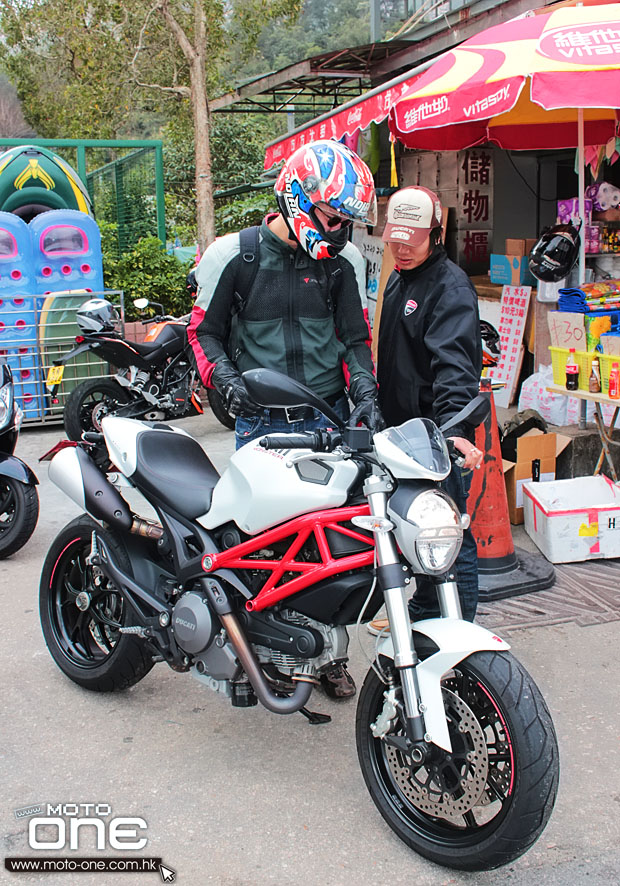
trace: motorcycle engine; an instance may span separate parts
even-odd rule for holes
[[[217,619],[213,617],[207,598],[201,592],[189,591],[182,595],[175,605],[172,612],[171,627],[178,645],[183,650],[191,655],[195,655],[202,652],[208,648],[219,630]]]
[[[171,380],[168,389],[168,398],[170,402],[168,408],[171,415],[178,415],[182,416],[186,413],[187,407],[187,403],[190,393],[190,385],[191,375],[189,372],[189,363],[182,361],[175,366],[175,375]]]

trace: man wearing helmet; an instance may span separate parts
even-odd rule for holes
[[[476,293],[467,275],[448,258],[441,240],[442,207],[436,194],[423,187],[407,187],[392,195],[389,201],[383,238],[394,257],[396,268],[387,282],[382,305],[377,361],[380,405],[388,426],[398,425],[414,417],[430,418],[440,426],[449,420],[477,395],[481,370],[480,328]],[[475,429],[465,423],[451,430],[450,440],[463,459],[463,470],[455,466],[442,485],[464,514],[472,469],[479,466],[483,456],[473,443]],[[473,622],[478,598],[477,551],[473,535],[467,529],[456,565],[457,577],[463,617]],[[439,614],[433,584],[418,579],[416,592],[409,606],[414,619]],[[376,619],[370,628],[374,634],[384,626]]]
[[[198,290],[188,333],[204,385],[216,387],[228,410],[236,416],[236,448],[264,434],[308,431],[327,426],[327,419],[309,407],[290,409],[263,409],[251,400],[240,373],[258,367],[280,371],[304,384],[328,402],[344,420],[348,415],[345,372],[348,377],[348,394],[354,405],[350,424],[365,423],[373,432],[382,428],[366,317],[365,274],[362,256],[349,240],[349,230],[353,221],[372,226],[376,221],[376,200],[372,174],[364,162],[341,143],[324,140],[301,147],[285,162],[274,187],[279,212],[267,217],[259,229],[256,256],[241,249],[241,234],[229,234],[210,244],[196,270]],[[355,685],[343,667],[324,687],[333,698],[354,695]],[[248,291],[239,291],[244,261],[257,265]]]

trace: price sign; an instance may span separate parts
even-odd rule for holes
[[[552,347],[559,347],[568,349],[573,348],[576,350],[586,351],[586,336],[584,324],[584,315],[580,313],[553,311],[547,314]]]

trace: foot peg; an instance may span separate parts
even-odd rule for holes
[[[305,707],[303,707],[298,710],[305,717],[306,717],[311,725],[319,725],[331,722],[332,716],[312,711]]]

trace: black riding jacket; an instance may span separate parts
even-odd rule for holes
[[[343,392],[345,386],[344,367],[352,379],[366,376],[375,384],[374,368],[368,341],[370,334],[366,315],[365,273],[362,256],[354,245],[349,242],[335,260],[312,260],[301,248],[295,249],[278,237],[263,223],[261,227],[257,272],[249,292],[237,294],[237,269],[241,260],[238,234],[225,235],[208,247],[196,271],[199,288],[188,333],[203,382],[209,386],[213,366],[228,351],[239,371],[260,367],[277,370],[305,384],[321,397],[329,397]],[[231,321],[234,316],[235,322],[231,337]]]
[[[388,426],[398,425],[414,417],[430,418],[439,425],[446,422],[475,397],[478,392],[482,361],[477,295],[467,275],[447,257],[444,247],[438,244],[423,265],[409,271],[394,271],[389,278],[384,294],[380,320],[378,355],[379,400],[382,412]],[[450,431],[451,436],[464,436],[472,441],[474,428],[465,423]]]

